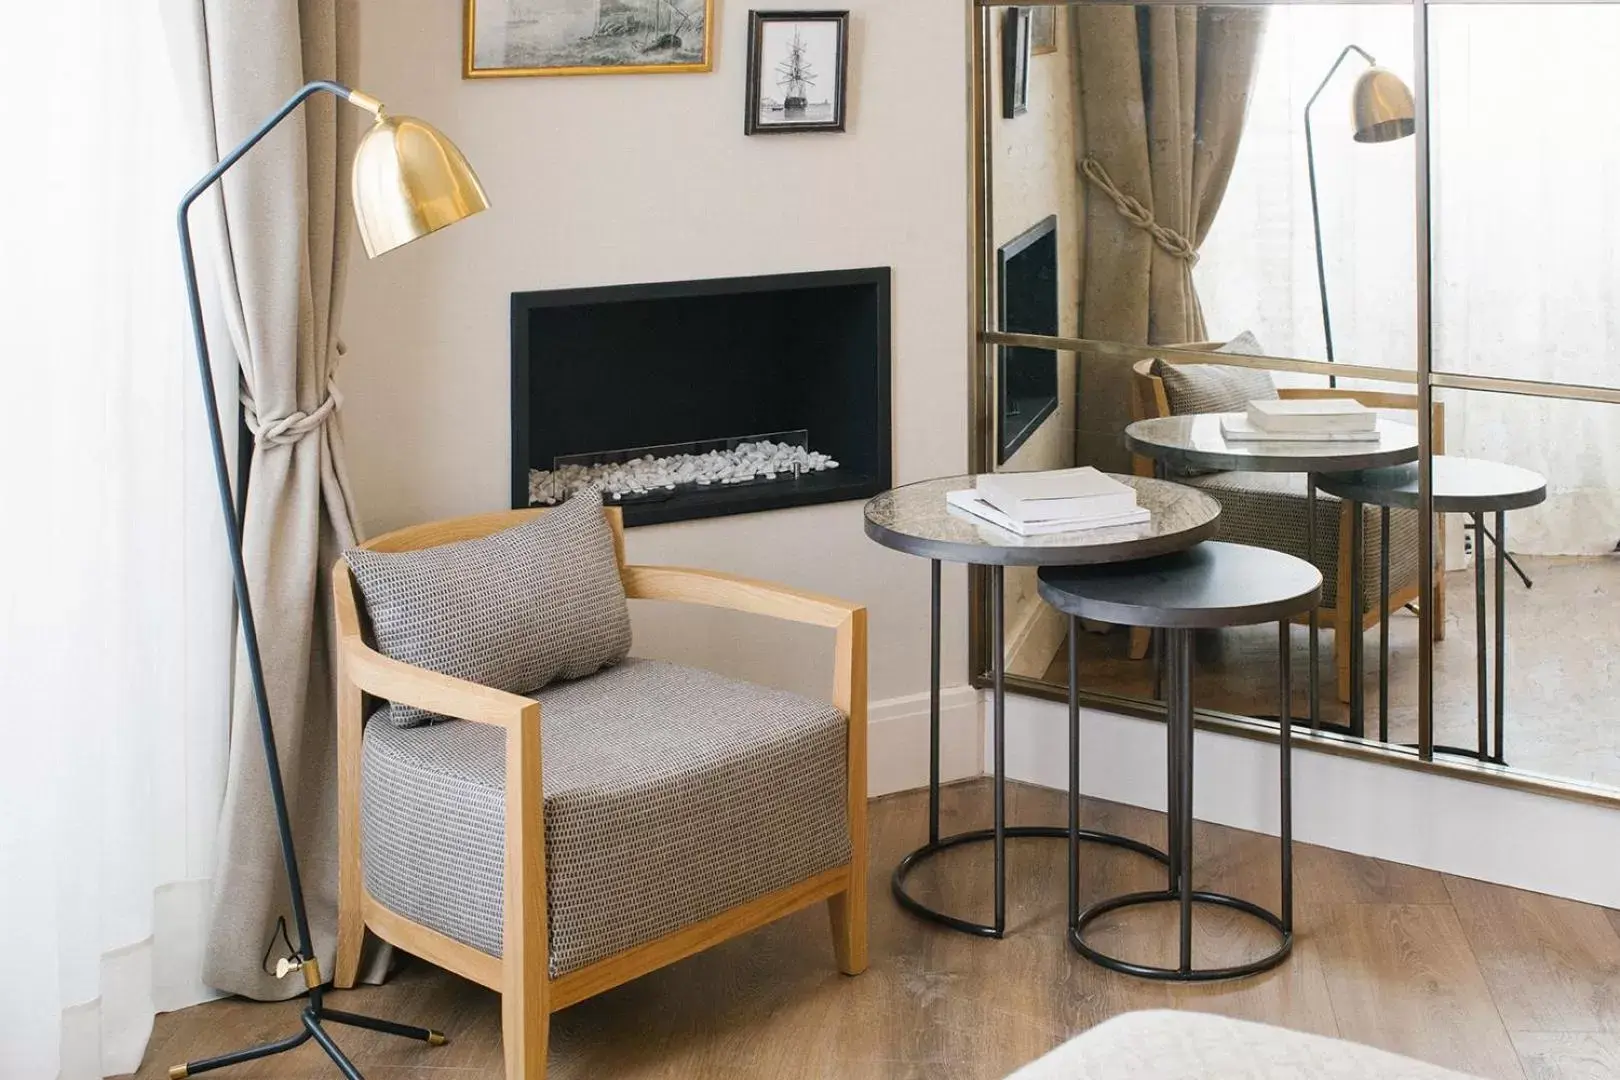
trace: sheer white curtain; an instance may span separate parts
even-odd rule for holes
[[[6,419],[0,426],[0,495],[4,500],[4,605],[0,693],[5,751],[0,777],[0,1072],[8,1080],[83,1080],[132,1070],[140,1061],[155,1013],[208,997],[198,977],[213,842],[225,767],[232,619],[221,524],[214,503],[180,289],[172,207],[201,164],[184,134],[156,5],[118,0],[79,0],[75,3],[14,5],[0,40],[0,108],[6,151],[0,163],[0,256],[6,272],[0,299],[0,360],[5,372]],[[234,395],[234,371],[221,388]]]
[[[1620,127],[1620,71],[1611,58],[1620,36],[1620,5],[1448,5],[1432,13],[1430,63],[1433,114],[1434,366],[1439,370],[1605,386],[1620,386]],[[1229,189],[1194,274],[1212,337],[1225,339],[1249,328],[1274,355],[1324,357],[1302,117],[1306,101],[1345,44],[1357,43],[1410,83],[1413,66],[1412,11],[1396,6],[1300,6],[1275,10],[1264,41],[1249,118]],[[1350,139],[1348,99],[1363,62],[1352,56],[1316,105],[1314,117],[1327,277],[1339,360],[1412,368],[1417,348],[1414,225],[1414,139],[1368,146]],[[1608,553],[1620,537],[1620,409],[1483,393],[1446,394],[1448,452],[1520,464],[1547,475],[1551,497],[1542,507],[1515,513],[1509,544],[1515,551],[1552,554]],[[1283,384],[1322,380],[1279,374]]]
[[[1620,387],[1620,69],[1613,60],[1620,38],[1620,9],[1609,4],[1436,8],[1431,21],[1435,176],[1435,366],[1437,370],[1564,383]],[[1547,554],[1604,554],[1620,539],[1620,407],[1479,392],[1446,394],[1449,442],[1461,453],[1523,465],[1549,478],[1549,500],[1540,507],[1513,513],[1508,546],[1518,551]]]

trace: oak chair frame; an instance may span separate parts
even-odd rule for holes
[[[1349,640],[1354,616],[1354,604],[1338,604],[1338,598],[1347,592],[1350,579],[1350,537],[1354,522],[1349,503],[1341,503],[1335,605],[1319,607],[1319,620],[1335,629],[1333,645],[1338,699],[1349,703],[1351,683]],[[1420,404],[1417,395],[1356,389],[1318,388],[1277,388],[1282,399],[1351,399],[1369,408],[1416,411]],[[1152,373],[1153,359],[1132,364],[1131,401],[1132,421],[1173,416],[1162,378]],[[1445,517],[1437,514],[1438,539],[1435,548],[1434,618],[1431,624],[1434,641],[1443,640],[1445,617],[1444,557],[1445,545]],[[1363,615],[1362,631],[1377,626],[1381,619],[1420,598],[1421,585],[1415,584],[1392,590],[1383,611],[1376,604]],[[1444,405],[1438,402],[1433,405],[1433,444],[1436,455],[1444,452]],[[1131,654],[1134,659],[1145,658],[1150,646],[1150,631],[1132,628]],[[1154,477],[1154,462],[1145,456],[1133,455],[1133,470],[1138,476]],[[1195,343],[1191,348],[1217,349],[1220,343]],[[1178,357],[1178,363],[1201,363],[1188,357]],[[1308,622],[1308,615],[1296,618],[1295,622]],[[1219,363],[1218,356],[1206,362]]]
[[[537,701],[392,660],[369,646],[348,563],[340,558],[333,570],[333,586],[338,637],[339,917],[334,983],[341,989],[354,986],[365,932],[501,994],[506,1080],[539,1080],[545,1076],[550,1014],[823,900],[828,906],[837,966],[844,974],[857,975],[867,967],[867,611],[860,605],[705,569],[626,565],[622,516],[619,508],[605,508],[627,597],[704,605],[813,625],[836,631],[832,703],[848,717],[847,755],[850,861],[703,921],[553,979],[549,977],[542,777],[541,706]],[[361,744],[367,696],[412,705],[446,717],[498,727],[505,732],[506,762],[503,946],[500,958],[465,945],[386,908],[366,891],[361,870],[360,807]],[[437,522],[392,532],[361,545],[369,551],[403,552],[482,537],[530,520],[545,510],[515,510]]]

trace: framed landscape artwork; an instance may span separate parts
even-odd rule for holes
[[[845,131],[849,12],[845,11],[751,11],[745,111],[745,135],[817,131]]]
[[[714,0],[464,0],[464,78],[643,73],[704,72],[712,69]]]

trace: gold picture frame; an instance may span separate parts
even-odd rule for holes
[[[509,19],[514,9],[541,13],[550,18],[500,26],[480,25],[479,0],[464,0],[463,39],[463,79],[625,74],[663,74],[708,72],[713,70],[714,30],[714,0],[505,0]],[[500,46],[501,62],[491,63],[490,35],[521,28],[528,40],[517,46],[507,41]],[[642,58],[657,51],[670,58],[662,62],[649,62]],[[536,23],[548,23],[552,37],[548,42]],[[521,62],[512,63],[513,52],[519,53]],[[694,38],[699,44],[695,56],[691,43]],[[624,63],[612,59],[624,55]]]

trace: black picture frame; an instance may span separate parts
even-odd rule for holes
[[[1003,119],[1013,119],[1026,113],[1028,102],[1028,81],[1031,52],[1031,11],[1024,7],[1009,7],[1004,17],[1002,37],[1002,113]]]
[[[809,132],[844,132],[846,127],[849,24],[849,12],[845,10],[817,10],[767,11],[751,10],[749,14],[749,43],[745,97],[745,135],[786,134]],[[779,104],[767,99],[761,89],[762,78],[769,74],[762,71],[765,29],[771,23],[829,23],[836,27],[836,54],[833,95],[830,103],[831,111],[826,119],[791,119],[791,106],[784,102]],[[767,113],[783,113],[782,121],[773,123],[765,118]]]

